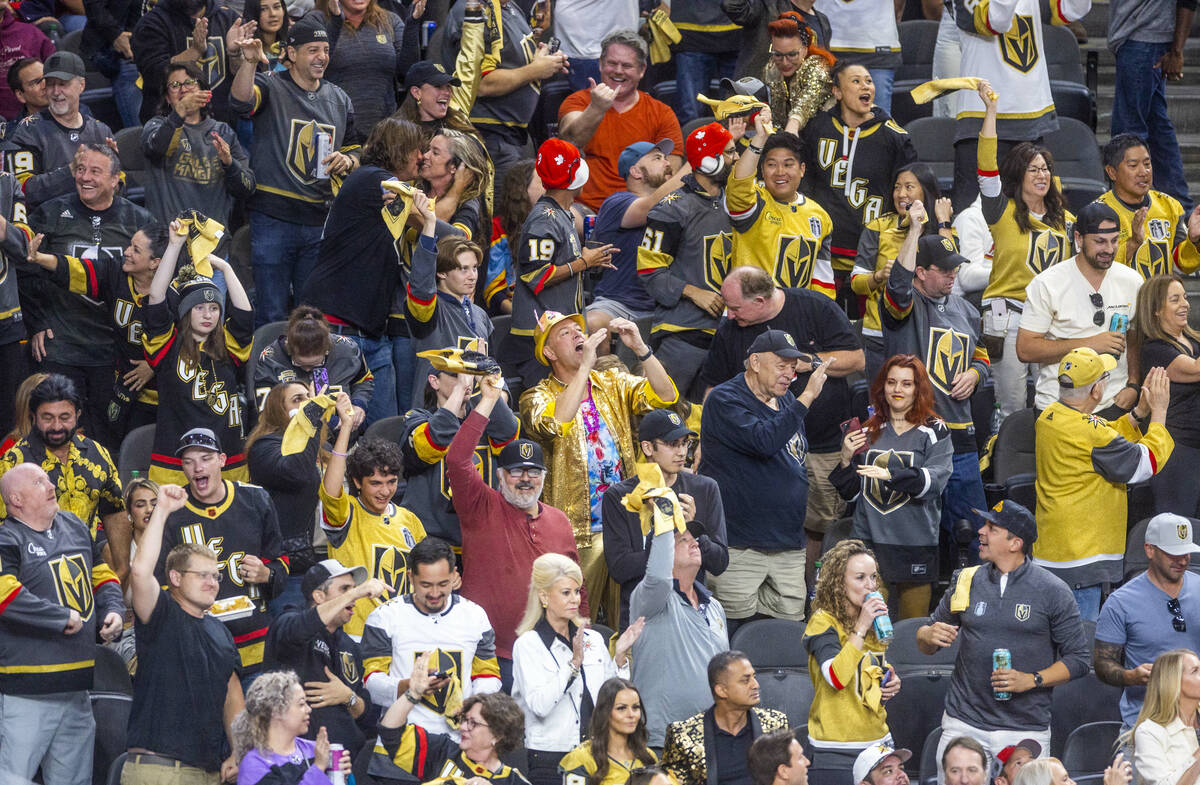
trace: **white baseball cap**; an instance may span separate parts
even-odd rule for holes
[[[1146,544],[1153,545],[1171,556],[1180,556],[1200,552],[1200,546],[1194,542],[1191,522],[1188,518],[1172,513],[1162,513],[1152,517],[1147,526],[1145,540]]]
[[[887,758],[894,755],[898,757],[903,764],[912,757],[912,752],[904,748],[896,749],[885,743],[876,743],[868,747],[859,753],[853,766],[853,781],[855,785],[866,781],[870,773]]]

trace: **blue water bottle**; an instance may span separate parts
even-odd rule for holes
[[[888,615],[884,615],[876,616],[873,621],[873,626],[877,639],[881,641],[889,641],[893,636],[893,626]],[[866,600],[877,597],[883,600],[882,596],[879,592],[875,591],[866,594]]]

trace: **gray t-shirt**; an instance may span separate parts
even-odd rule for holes
[[[1166,651],[1182,648],[1200,651],[1200,576],[1185,571],[1182,589],[1178,597],[1183,618],[1189,623],[1185,632],[1177,632],[1172,625],[1173,615],[1167,606],[1170,597],[1149,580],[1145,572],[1112,593],[1102,607],[1096,629],[1095,640],[1124,647],[1124,668],[1131,669],[1153,660]],[[1133,725],[1142,706],[1146,690],[1145,686],[1129,686],[1124,689],[1120,703],[1123,722],[1128,726]]]
[[[1174,37],[1176,0],[1111,0],[1109,7],[1108,48],[1115,54],[1126,40],[1133,40],[1150,43],[1163,43],[1172,41]]]

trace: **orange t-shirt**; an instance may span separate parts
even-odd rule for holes
[[[627,184],[618,174],[617,164],[621,152],[629,145],[639,141],[656,142],[667,137],[674,142],[674,153],[683,156],[684,148],[680,125],[672,109],[643,91],[638,91],[639,101],[622,114],[611,107],[605,114],[592,138],[583,151],[590,170],[590,177],[578,200],[597,211],[606,197],[617,191],[625,190]],[[570,94],[559,107],[559,122],[569,112],[586,110],[590,103],[590,91],[583,89]]]

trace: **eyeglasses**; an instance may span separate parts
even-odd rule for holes
[[[44,84],[44,77],[39,77],[39,78],[26,81],[22,81],[22,88],[26,90],[35,87],[39,85]]]
[[[197,87],[199,84],[198,80],[194,78],[189,78],[183,81],[174,80],[167,83],[167,88],[174,90],[178,90],[184,87]]]
[[[1095,292],[1089,295],[1092,306],[1097,309],[1093,316],[1093,323],[1097,326],[1103,326],[1105,319],[1103,296],[1099,292]]]
[[[471,717],[466,717],[460,721],[460,728],[470,730],[474,728],[486,728],[491,727],[486,723],[475,719]]]
[[[210,579],[219,584],[223,581],[223,574],[218,571],[213,572],[193,570],[183,570],[182,572],[186,574],[193,574],[201,577],[201,579]]]
[[[770,52],[771,57],[777,60],[781,60],[785,59],[790,60],[796,60],[800,58],[803,53],[801,50],[795,50],[790,52],[776,52],[774,51]]]
[[[539,468],[519,467],[507,470],[509,475],[515,477],[526,477],[530,479],[538,479],[542,477],[544,470]]]
[[[1030,166],[1026,168],[1026,173],[1035,175],[1040,174],[1051,174],[1051,169],[1046,166],[1037,167],[1039,166]]]
[[[1172,625],[1175,631],[1182,633],[1186,632],[1187,628],[1186,621],[1182,615],[1180,603],[1178,599],[1167,599],[1167,606],[1169,611],[1173,616],[1172,621]]]

